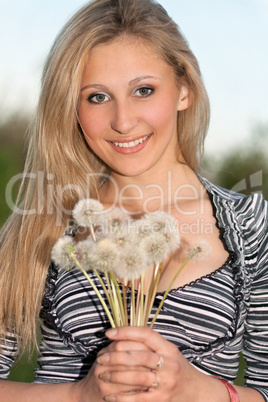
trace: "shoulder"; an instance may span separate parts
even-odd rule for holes
[[[221,187],[210,182],[204,177],[198,176],[201,182],[209,194],[211,199],[213,199],[216,201],[216,205],[222,203],[226,205],[228,204],[234,211],[239,212],[248,216],[253,214],[257,218],[261,218],[267,221],[268,215],[268,202],[266,201],[261,193],[254,193],[250,195],[246,195],[229,190]]]
[[[234,192],[234,191],[225,189],[217,185],[213,184],[206,179],[199,176],[199,179],[206,189],[210,197],[216,215],[223,217],[226,223],[231,221],[237,224],[247,238],[256,237],[256,236],[261,240],[267,236],[268,222],[268,203],[260,193],[255,193],[250,195],[246,195]]]

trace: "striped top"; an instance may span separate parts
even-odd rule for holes
[[[268,402],[268,205],[260,194],[246,196],[232,192],[211,184],[206,179],[200,178],[210,196],[221,239],[229,253],[229,258],[224,265],[212,273],[180,288],[171,290],[157,319],[154,329],[176,345],[185,357],[197,368],[206,374],[218,376],[229,381],[235,380],[238,369],[240,352],[242,351],[247,362],[246,375],[246,385],[257,389]],[[35,382],[42,383],[73,381],[84,377],[95,360],[97,352],[108,344],[103,332],[110,326],[105,313],[95,293],[82,273],[76,270],[68,272],[51,264],[41,313],[43,338],[40,349],[41,354],[38,360],[40,367],[36,372]],[[15,346],[11,336],[0,358],[0,375],[5,379],[14,358]],[[152,316],[163,297],[163,293],[158,293],[155,299]],[[94,274],[90,276],[103,295],[103,290]]]

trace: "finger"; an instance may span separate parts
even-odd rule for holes
[[[116,342],[111,342],[108,346],[104,348],[99,351],[98,355],[115,351],[126,351],[133,350],[131,351],[138,350],[149,350],[148,346],[141,342],[133,341],[114,341]]]
[[[95,382],[97,385],[100,395],[105,395],[125,393],[140,392],[144,392],[148,389],[139,384],[134,386],[122,383],[121,385],[120,381],[116,382],[109,381],[109,376],[103,373],[115,370],[113,366],[107,366],[106,370],[103,370],[103,366],[96,364],[94,372]],[[116,371],[120,371],[121,368],[116,367]],[[121,373],[126,371],[126,366],[121,372]],[[138,372],[137,368],[134,369]],[[118,374],[119,378],[121,376]]]
[[[132,351],[115,352],[100,354],[97,358],[97,363],[101,365],[107,365],[112,366],[116,365],[128,367],[132,367],[139,366],[147,368],[149,370],[156,369],[159,365],[159,361],[161,361],[161,358],[159,358],[159,355],[153,352],[145,350],[145,351],[136,350]]]
[[[141,400],[144,402],[154,402],[156,398],[155,390],[151,391],[155,392],[152,394],[151,392],[147,392],[147,390],[143,391],[139,391],[138,389],[137,393],[134,389],[134,392],[126,392],[117,394],[115,393],[110,394],[104,397],[104,401],[109,402],[140,402]]]
[[[136,388],[147,390],[151,387],[156,389],[159,383],[158,378],[155,372],[151,371],[142,372],[138,371],[124,370],[126,371],[105,371],[100,374],[99,377],[101,380],[107,383],[116,384],[122,386],[129,386],[133,389],[138,389]]]
[[[160,334],[148,327],[140,327],[124,326],[126,327],[121,327],[109,330],[105,333],[107,337],[112,340],[120,340],[141,342],[145,344],[149,348],[158,353],[165,352],[167,347],[173,345],[163,338]]]
[[[148,387],[144,387],[132,385],[132,386],[120,384],[116,384],[108,383],[100,380],[103,384],[101,395],[109,395],[111,394],[116,395],[117,399],[119,395],[124,395],[129,396],[134,394],[143,393],[147,393],[148,391]]]
[[[117,383],[113,383],[105,381],[99,379],[100,383],[101,381],[103,385],[104,386],[100,387],[102,396],[103,395],[107,395],[112,394],[117,395],[117,396],[122,394],[126,395],[135,394],[143,392],[148,392],[148,387],[146,386],[143,387],[138,385],[128,385]]]

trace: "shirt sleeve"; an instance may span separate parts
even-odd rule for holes
[[[46,322],[42,324],[43,338],[40,347],[40,355],[37,361],[39,367],[35,371],[36,376],[34,382],[37,383],[58,383],[76,381],[81,379],[86,376],[93,362],[90,356],[86,356],[82,353],[80,354],[68,345],[62,337],[50,324]]]
[[[11,369],[17,356],[17,344],[15,336],[11,333],[7,333],[6,340],[0,339],[0,379],[7,379]]]
[[[108,324],[105,317],[99,317],[99,314],[95,311],[98,306],[98,301],[95,292],[90,287],[83,275],[79,271],[69,273],[63,270],[59,276],[55,270],[55,280],[50,278],[49,282],[51,286],[43,306],[41,329],[42,335],[42,340],[40,346],[40,355],[37,361],[39,366],[35,371],[36,375],[34,383],[55,383],[77,381],[85,377],[94,363],[97,354],[99,350],[106,346],[109,341],[105,336],[104,330]]]
[[[243,354],[247,362],[247,366],[245,376],[245,385],[260,391],[266,401],[268,401],[268,221],[267,202],[262,201],[255,213],[256,226],[258,231],[259,243],[257,251],[252,249],[253,253],[258,251],[258,264],[252,284],[249,307],[245,326],[244,349]]]

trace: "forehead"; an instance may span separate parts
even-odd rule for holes
[[[159,75],[174,74],[173,68],[166,62],[158,49],[154,45],[149,42],[133,38],[117,38],[110,42],[97,45],[90,51],[83,75],[83,79],[88,79],[105,76],[123,78],[129,76],[130,79],[133,74],[140,75],[152,75],[157,74]]]
[[[156,44],[154,44],[151,40],[136,36],[127,34],[123,34],[119,36],[111,39],[106,42],[101,43],[94,46],[91,50],[90,54],[96,49],[101,49],[102,48],[104,49],[116,47],[118,46],[129,48],[143,49],[145,52],[146,48],[148,52],[154,53],[161,57],[161,53],[162,53]]]

